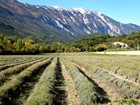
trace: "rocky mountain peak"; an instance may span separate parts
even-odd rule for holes
[[[19,20],[25,19],[24,21],[28,20],[28,23],[35,23],[44,24],[38,28],[41,32],[44,32],[45,29],[44,26],[50,28],[54,30],[57,30],[58,33],[62,33],[62,34],[74,37],[80,36],[84,34],[100,33],[107,34],[114,36],[124,34],[129,34],[133,32],[140,31],[140,26],[132,24],[124,24],[113,19],[97,11],[93,10],[88,10],[84,8],[64,8],[57,6],[46,6],[34,5],[30,5],[26,3],[22,3],[18,2],[15,0],[0,0],[2,2],[2,1],[7,3],[2,3],[1,3],[0,7],[1,7],[17,15]],[[15,23],[11,22],[14,24],[18,24],[22,25],[22,23],[17,23],[20,21],[16,21],[17,17],[9,17],[9,20],[14,20]],[[26,29],[26,25],[23,24],[23,25]],[[2,15],[0,18],[1,18],[4,16]],[[5,1],[10,1],[8,2]],[[12,2],[12,6],[11,4]]]

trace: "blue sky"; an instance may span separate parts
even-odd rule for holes
[[[82,7],[87,9],[94,10],[98,11],[116,20],[124,23],[133,23],[139,25],[140,25],[140,0],[17,0],[21,2],[26,2],[30,4],[37,5],[55,6],[59,6],[65,8],[73,8]]]

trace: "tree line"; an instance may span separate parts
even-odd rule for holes
[[[132,35],[126,35],[126,34],[118,36],[112,36],[106,35],[98,36],[94,36],[78,40],[70,44],[73,46],[80,49],[80,51],[84,52],[85,51],[91,52],[96,51],[103,51],[107,49],[114,49],[119,47],[120,46],[115,46],[111,43],[116,42],[121,42],[125,43],[129,46],[128,49],[132,49],[136,50],[137,49],[137,45],[140,44],[140,32],[136,32],[134,33],[130,34]]]
[[[90,52],[99,51],[103,51],[107,49],[110,49],[115,47],[117,46],[112,46],[112,43],[115,42],[122,42],[128,44],[129,48],[137,49],[136,48],[138,43],[139,45],[140,43],[140,32],[135,32],[137,33],[132,33],[131,35],[127,35],[113,36],[106,35],[102,36],[94,36],[86,38],[80,39],[71,43],[67,44],[65,44],[58,42],[53,42],[49,44],[41,43],[40,44],[35,42],[34,40],[30,39],[20,39],[14,40],[2,35],[0,35],[0,54],[31,54],[48,53],[54,53],[71,52],[83,52],[87,51]]]
[[[30,39],[20,39],[14,40],[2,35],[0,35],[0,54],[10,54],[8,55],[13,54],[32,54],[47,53],[53,53],[58,52],[56,53],[65,52],[78,52],[81,50],[77,48],[72,46],[71,47],[66,45],[59,42],[53,42],[49,44],[41,43],[40,44],[35,42],[34,40]]]

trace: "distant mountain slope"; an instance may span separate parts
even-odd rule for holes
[[[38,40],[42,40],[46,42],[50,42],[53,40],[57,40],[67,42],[67,41],[71,41],[82,36],[83,35],[95,33],[101,33],[108,34],[114,36],[124,34],[129,34],[133,32],[140,31],[140,26],[139,26],[132,24],[124,24],[116,21],[107,16],[96,11],[91,10],[87,10],[83,8],[75,8],[71,9],[71,8],[50,7],[48,6],[30,5],[26,3],[21,3],[15,0],[0,0],[0,23],[4,23],[4,24],[12,26],[14,30],[18,30],[18,32],[22,32],[19,34],[23,37],[32,37]]]
[[[65,42],[66,41],[70,41],[74,39],[75,38],[70,36],[72,35],[68,34],[63,34],[63,32],[59,30],[52,27],[51,26],[44,23],[34,16],[29,13],[28,10],[30,8],[32,8],[32,6],[29,6],[27,9],[24,4],[21,3],[16,1],[17,0],[0,0],[0,23],[7,25],[5,26],[10,26],[14,28],[12,34],[10,30],[6,30],[4,26],[0,26],[3,27],[2,30],[0,28],[0,33],[4,33],[2,34],[7,35],[7,31],[9,34],[8,35],[11,33],[12,35],[16,35],[23,38],[31,37],[32,38],[39,41],[43,41],[48,43],[54,41],[61,41]],[[34,9],[34,6],[33,7]]]

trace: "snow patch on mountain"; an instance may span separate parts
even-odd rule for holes
[[[63,29],[63,25],[57,20],[55,20],[55,22],[57,25],[59,27]]]
[[[52,6],[53,8],[59,11],[65,10],[59,6]]]
[[[58,16],[60,17],[54,20],[56,20],[55,22],[57,25],[59,27],[70,33],[74,33],[72,34],[79,32],[79,31],[82,32],[82,31],[88,34],[90,34],[96,32],[101,32],[112,35],[119,35],[126,32],[128,27],[127,27],[123,24],[116,21],[110,18],[109,18],[101,13],[97,11],[93,10],[89,10],[82,8],[62,8],[58,6],[54,6],[52,7],[46,7],[53,10],[57,10],[59,14],[56,14],[56,18]],[[133,24],[128,24],[130,28],[131,27],[134,28],[134,30],[139,26],[131,25]],[[69,28],[64,26],[64,25],[69,26]],[[70,26],[71,28],[69,31]],[[130,32],[129,30],[128,33]],[[76,29],[78,30],[75,30]]]
[[[30,5],[28,3],[24,2],[22,3],[26,6]]]
[[[73,8],[74,11],[77,11],[83,14],[89,14],[91,12],[83,8]]]

